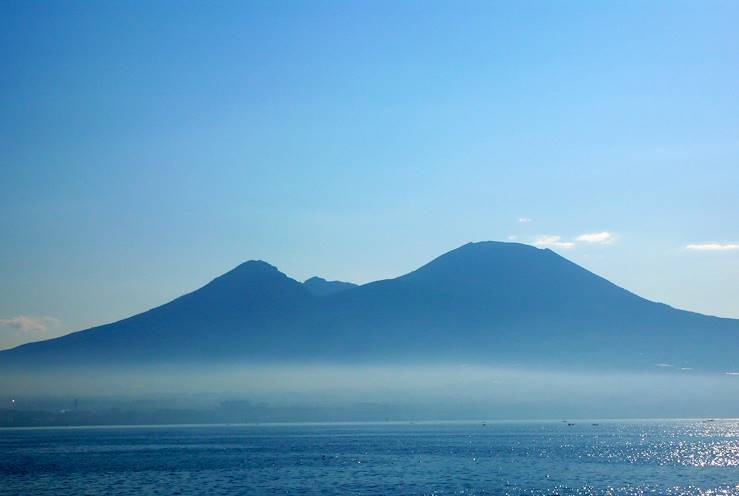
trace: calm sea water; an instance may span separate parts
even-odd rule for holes
[[[577,422],[573,427],[561,422],[408,424],[213,426],[0,430],[0,495],[109,495],[113,494],[318,495],[637,495],[726,494],[739,495],[739,421],[673,421]]]

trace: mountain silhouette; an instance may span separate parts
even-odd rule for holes
[[[356,284],[348,282],[338,281],[328,281],[320,277],[314,276],[303,282],[304,286],[313,294],[321,296],[337,293],[357,286]]]
[[[403,276],[362,285],[312,278],[301,284],[261,260],[246,262],[195,291],[156,308],[121,321],[0,352],[0,366],[46,366],[101,363],[110,364],[204,362],[268,363],[345,362],[399,363],[438,362],[603,368],[652,369],[658,364],[718,371],[738,370],[739,321],[683,311],[636,296],[551,251],[522,244],[491,242],[468,243]]]

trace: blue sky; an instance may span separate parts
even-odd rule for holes
[[[735,2],[1,2],[0,7],[0,233],[0,348],[115,320],[157,305],[197,287],[246,259],[265,259],[300,280],[313,275],[362,282],[399,275],[464,242],[489,239],[539,243],[645,297],[695,311],[739,318],[739,6]]]

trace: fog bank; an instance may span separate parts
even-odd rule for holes
[[[458,365],[394,366],[257,366],[145,368],[121,370],[78,370],[73,372],[6,375],[0,381],[0,393],[6,401],[22,399],[29,404],[42,399],[70,404],[71,399],[82,399],[88,404],[148,405],[152,408],[219,408],[226,402],[244,402],[281,407],[317,407],[325,414],[316,413],[317,418],[348,405],[373,405],[376,415],[401,416],[423,419],[609,417],[739,417],[739,375],[683,370],[661,364],[652,372],[580,372],[557,370],[536,370],[514,367],[489,367]]]

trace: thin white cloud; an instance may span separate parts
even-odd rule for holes
[[[589,243],[608,244],[613,243],[614,237],[612,233],[605,231],[600,232],[582,234],[576,237],[577,241]]]
[[[521,223],[528,223],[532,222],[532,219],[530,218],[524,217],[520,217],[519,219],[518,217],[518,222]]]
[[[725,375],[735,376],[739,376],[739,372],[725,372]]]
[[[4,319],[0,319],[0,326],[8,327],[31,333],[44,333],[52,326],[58,325],[60,321],[54,317],[44,316],[39,317],[24,315],[20,315],[15,317]]]
[[[533,242],[534,246],[541,247],[551,247],[567,249],[574,247],[575,243],[572,242],[562,241],[561,237],[556,235],[543,235],[536,238]]]
[[[689,244],[684,248],[688,250],[701,251],[722,251],[739,250],[739,243],[701,243],[697,244]]]
[[[658,363],[656,364],[655,364],[657,367],[670,368],[674,366],[672,364],[664,363]]]
[[[515,235],[510,235],[506,237],[508,238],[507,239],[512,241],[517,239],[517,236]]]

